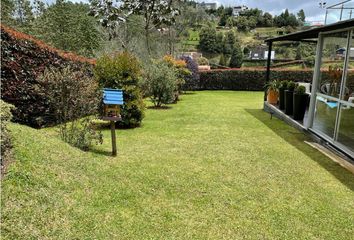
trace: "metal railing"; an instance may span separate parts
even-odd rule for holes
[[[340,21],[342,21],[354,18],[354,1],[352,0],[347,0],[342,2],[326,7],[325,21],[325,25],[328,24],[334,23]]]

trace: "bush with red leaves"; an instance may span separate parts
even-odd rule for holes
[[[49,110],[47,97],[37,79],[44,71],[47,67],[52,66],[62,68],[69,65],[74,69],[81,70],[92,77],[92,60],[77,56],[71,53],[65,53],[50,47],[28,35],[24,34],[1,25],[1,98],[8,103],[13,104],[16,108],[13,112],[13,121],[28,125],[37,128],[45,126],[50,126],[55,124],[56,120],[53,113]]]

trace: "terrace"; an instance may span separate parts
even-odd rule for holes
[[[350,157],[354,158],[354,70],[354,57],[352,51],[354,44],[353,40],[354,36],[354,19],[348,20],[308,30],[265,40],[267,41],[270,54],[274,42],[285,41],[289,41],[312,42],[317,44],[315,64],[313,78],[311,82],[312,86],[309,108],[308,108],[303,121],[294,121],[288,116],[276,107],[265,102],[264,106],[265,110],[273,113],[296,126],[310,132]],[[269,82],[271,77],[271,57],[269,53],[267,63],[266,81]],[[334,67],[340,71],[338,78],[332,75],[328,70],[328,66]],[[345,50],[350,48],[350,52]]]

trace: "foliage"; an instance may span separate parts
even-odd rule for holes
[[[13,105],[7,103],[0,99],[0,132],[1,138],[0,136],[1,148],[1,155],[0,162],[1,170],[2,170],[4,163],[4,162],[8,160],[10,156],[12,145],[12,143],[9,129],[8,128],[8,124],[11,120],[12,119],[12,115],[11,111],[15,108],[14,107]]]
[[[301,85],[298,85],[295,89],[295,93],[299,95],[304,95],[306,92],[306,87]]]
[[[265,83],[266,71],[265,69],[253,68],[255,69],[249,68],[245,69],[241,68],[242,69],[218,69],[200,72],[200,85],[195,89],[210,90],[220,90],[224,89],[231,90],[240,90],[263,91]],[[285,85],[287,87],[289,81],[300,82],[304,82],[311,83],[313,76],[313,70],[308,69],[304,70],[275,69],[272,69],[270,76],[270,80],[273,81],[273,80],[282,81],[281,87]],[[327,71],[323,71],[321,76],[324,81],[331,81]],[[349,74],[347,81],[350,86],[354,85],[354,74]]]
[[[255,28],[257,24],[257,19],[253,17],[240,16],[236,18],[236,20],[235,24],[238,30],[241,31],[247,32],[248,31]]]
[[[180,12],[174,8],[171,1],[161,0],[123,0],[122,8],[125,9],[129,12],[136,14],[143,15],[145,24],[144,24],[146,47],[149,54],[151,53],[150,42],[150,34],[151,28],[158,28],[163,24],[170,25],[175,22],[175,17]]]
[[[300,22],[304,23],[306,18],[305,13],[303,9],[301,9],[297,14],[299,21],[302,21]]]
[[[1,19],[1,23],[4,24],[13,25],[14,20],[12,17],[15,9],[15,5],[13,0],[2,0],[1,3],[1,13],[0,15]]]
[[[199,49],[206,52],[211,53],[215,53],[219,52],[217,36],[216,29],[212,27],[208,26],[210,27],[206,27],[202,28],[201,32],[200,32]]]
[[[227,57],[225,56],[226,55],[222,53],[220,56],[219,63],[220,66],[226,66],[227,64]]]
[[[67,142],[72,145],[86,151],[90,149],[94,143],[102,143],[102,135],[94,129],[90,117],[85,116],[93,115],[98,113],[98,108],[101,98],[98,90],[98,86],[93,77],[89,77],[83,72],[67,67],[59,69],[51,67],[45,70],[42,76],[38,79],[43,87],[43,92],[47,97],[50,111],[54,113],[56,119],[59,125],[60,135],[63,141]]]
[[[260,71],[255,69],[253,70],[235,70],[237,69],[230,70],[226,69],[224,70],[218,70],[202,71],[200,74],[200,89],[205,90],[238,90],[261,91],[264,89],[265,81],[264,83],[265,75],[265,71]]]
[[[14,116],[13,121],[35,127],[49,126],[53,125],[56,121],[55,117],[48,107],[48,100],[46,95],[41,93],[41,86],[37,80],[37,76],[41,75],[46,67],[52,66],[59,67],[63,67],[69,65],[76,69],[80,69],[88,75],[91,75],[91,60],[69,53],[65,53],[52,48],[33,38],[27,35],[2,26],[1,29],[1,80],[2,99],[7,102],[13,104],[16,108],[13,112]]]
[[[279,90],[280,82],[276,80],[274,80],[269,82],[264,86],[266,86],[266,90],[269,91],[275,91],[277,92]]]
[[[286,26],[297,27],[299,24],[299,22],[294,14],[290,13],[289,12],[287,8],[285,11],[278,16],[274,17],[274,21],[276,25],[276,26],[281,27]]]
[[[209,65],[209,62],[207,58],[203,57],[199,57],[197,60],[198,65]]]
[[[223,40],[222,39],[223,44],[222,51],[224,54],[232,54],[233,49],[235,45],[238,41],[238,39],[236,39],[235,32],[232,30],[228,31],[227,32]]]
[[[279,89],[286,89],[288,85],[288,81],[284,80],[283,80],[280,82]]]
[[[183,85],[185,84],[185,79],[186,79],[192,75],[192,74],[187,67],[187,63],[183,60],[178,60],[174,58],[170,55],[165,55],[167,56],[164,56],[163,60],[169,67],[174,69],[176,76],[176,87],[174,95],[174,99],[173,102],[177,102],[179,100],[179,96],[183,89]]]
[[[293,90],[297,87],[296,86],[295,82],[291,81],[289,81],[287,85],[287,90],[291,91],[295,91]]]
[[[176,73],[166,62],[162,61],[163,62],[154,62],[148,66],[145,70],[144,83],[143,83],[145,95],[150,97],[151,100],[155,107],[160,107],[164,104],[172,103],[175,99],[175,91],[177,88],[177,78]]]
[[[141,67],[139,62],[135,56],[127,52],[121,52],[111,56],[105,55],[98,59],[94,71],[95,76],[99,83],[100,87],[122,89],[124,93],[124,104],[121,110],[122,122],[118,122],[120,126],[127,127],[139,127],[144,116],[144,112],[145,106],[143,100],[142,92],[140,88],[141,71]]]
[[[187,56],[182,56],[180,59],[186,62],[186,66],[187,68],[191,73],[191,75],[185,76],[184,81],[185,79],[185,83],[183,86],[183,90],[197,90],[199,86],[199,83],[200,77],[198,69],[198,65],[191,57]]]
[[[56,1],[56,3],[48,7],[42,15],[35,19],[33,28],[29,32],[33,35],[57,48],[67,51],[72,51],[85,56],[94,56],[96,49],[97,51],[100,47],[103,35],[97,30],[95,19],[87,14],[89,11],[89,6],[86,4],[61,1]]]
[[[230,61],[229,66],[232,68],[240,68],[242,66],[243,60],[243,52],[240,45],[239,44],[235,44],[233,47]]]

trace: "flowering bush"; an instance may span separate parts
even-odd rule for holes
[[[189,77],[191,74],[191,72],[187,69],[187,65],[185,61],[181,60],[178,60],[174,58],[170,55],[165,55],[167,56],[164,56],[163,60],[167,65],[175,70],[176,76],[176,87],[174,95],[174,99],[173,102],[177,102],[179,100],[179,96],[182,91],[182,88],[185,83],[185,79]]]
[[[191,57],[187,56],[182,56],[181,58],[186,64],[187,69],[191,72],[191,75],[185,76],[184,81],[185,79],[185,82],[182,88],[184,90],[195,90],[199,89],[199,80],[200,78],[198,70],[198,65]]]

